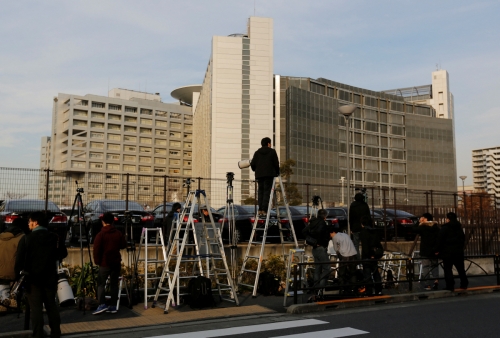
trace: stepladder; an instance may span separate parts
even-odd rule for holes
[[[158,300],[162,293],[167,293],[164,309],[164,313],[168,313],[170,306],[175,306],[181,302],[181,297],[189,294],[187,287],[189,280],[198,276],[203,276],[211,279],[212,284],[220,299],[234,302],[239,305],[235,286],[229,270],[222,241],[221,230],[215,224],[209,201],[204,190],[196,190],[188,193],[184,207],[181,212],[178,222],[174,222],[174,227],[166,261],[156,291],[153,303],[153,307],[157,306]]]
[[[260,218],[256,216],[252,226],[252,230],[242,265],[241,269],[238,275],[238,286],[245,286],[252,289],[252,296],[256,298],[259,282],[259,278],[264,259],[265,249],[265,245],[268,239],[275,237],[279,238],[281,242],[283,259],[286,259],[285,244],[293,244],[298,250],[298,244],[288,203],[286,198],[285,189],[281,177],[277,177],[273,181],[271,189],[268,208],[265,217]],[[286,212],[286,218],[281,218],[280,206],[278,204],[277,188],[279,189],[281,202]],[[269,229],[277,230],[279,236],[269,236]],[[257,246],[259,254],[253,256],[251,253],[254,246]],[[271,212],[274,206],[277,209],[276,216],[271,216]],[[244,277],[251,282],[253,278],[253,283],[243,283]],[[255,264],[256,260],[256,268],[252,268]]]
[[[154,294],[148,294],[148,290],[155,289],[161,277],[161,272],[167,261],[167,253],[164,241],[163,232],[161,228],[143,228],[142,231],[138,250],[136,254],[137,256],[135,260],[136,264],[136,276],[139,276],[143,278],[144,283],[143,289],[138,291],[143,291],[144,301],[144,306],[147,310],[148,300],[156,295]]]
[[[118,281],[118,290],[116,308],[117,312],[119,310],[121,297],[123,290],[124,289],[125,289],[125,293],[127,297],[129,308],[132,308],[131,304],[131,300],[127,284],[124,280],[123,276],[119,276]],[[111,277],[107,277],[105,288],[110,291],[111,291],[111,284],[110,286],[111,281]],[[111,299],[112,297],[108,295],[104,297],[107,299]]]
[[[286,262],[286,275],[284,297],[283,306],[286,307],[287,305],[287,298],[293,296],[294,296],[294,291],[291,291],[294,282],[298,283],[302,286],[307,286],[306,273],[306,268],[297,269],[299,274],[296,279],[293,275],[294,266],[298,263],[302,263],[306,262],[306,257],[304,249],[290,249],[287,261]],[[297,294],[303,294],[303,291],[297,291]]]

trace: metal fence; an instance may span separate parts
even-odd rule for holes
[[[50,201],[62,208],[71,208],[76,194],[77,186],[84,188],[83,203],[88,203],[94,200],[103,199],[124,200],[138,202],[150,211],[166,202],[183,201],[189,189],[202,189],[206,191],[212,207],[216,209],[226,204],[227,180],[211,178],[149,175],[139,173],[87,172],[9,168],[2,167],[0,171],[0,200],[25,199],[37,199],[45,201],[45,209]],[[467,243],[466,254],[487,254],[500,253],[500,214],[494,196],[485,193],[473,194],[462,192],[449,192],[411,189],[381,185],[372,185],[368,187],[351,186],[351,196],[358,192],[364,191],[367,202],[371,208],[402,210],[418,216],[425,212],[431,212],[440,225],[444,223],[448,212],[456,212],[465,229]],[[292,204],[305,206],[308,214],[313,196],[321,196],[324,207],[345,206],[350,203],[345,198],[348,189],[347,184],[340,185],[325,185],[284,182],[288,200]],[[254,180],[233,180],[235,204],[256,204],[257,185]]]

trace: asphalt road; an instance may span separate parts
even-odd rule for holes
[[[260,338],[275,337],[298,338],[368,337],[394,338],[407,337],[421,338],[426,337],[454,338],[461,337],[500,337],[500,322],[498,314],[500,310],[500,293],[473,296],[461,296],[450,298],[400,304],[388,304],[356,309],[326,312],[306,315],[294,315],[280,314],[223,319],[166,326],[162,326],[80,335],[87,337],[125,338],[146,337],[191,338],[215,337]],[[77,335],[67,337],[79,337]]]

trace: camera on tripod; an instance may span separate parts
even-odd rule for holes
[[[194,179],[190,178],[186,178],[186,179],[183,184],[183,187],[190,187],[190,186],[194,181]]]
[[[227,180],[227,184],[231,185],[233,180],[234,180],[234,173],[232,172],[227,172],[226,175]]]

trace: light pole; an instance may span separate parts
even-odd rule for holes
[[[355,105],[343,105],[338,108],[339,113],[343,115],[345,119],[346,127],[347,148],[346,152],[347,156],[347,202],[347,215],[348,235],[351,236],[349,212],[350,194],[350,180],[351,182],[350,175],[350,144],[349,119],[353,112],[355,111],[356,107]]]
[[[461,175],[463,176],[459,176],[459,177],[462,181],[463,185],[463,193],[465,193],[464,184],[464,182],[467,177],[468,176]]]
[[[340,178],[342,187],[341,190],[341,194],[342,206],[344,206],[344,183],[345,177],[341,177],[341,180]]]

